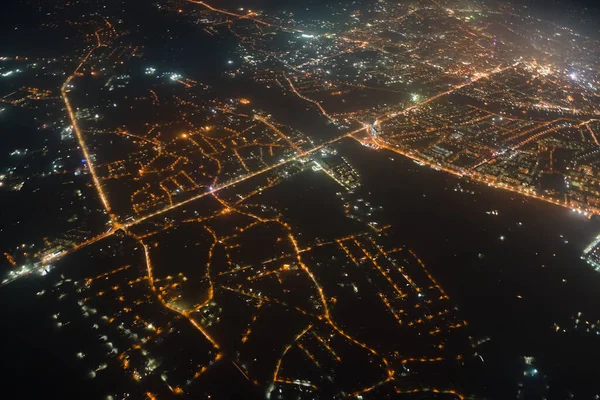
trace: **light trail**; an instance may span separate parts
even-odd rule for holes
[[[19,91],[13,91],[13,92],[6,95],[1,98],[1,100],[3,100],[7,98],[8,97],[9,97],[18,92]]]
[[[131,264],[129,264],[111,271],[104,273],[101,274],[91,278],[86,278],[86,283],[90,283],[96,280],[104,278],[117,273],[121,271],[129,269],[131,266]]]
[[[387,378],[371,386],[356,392],[352,393],[349,397],[357,397],[361,396],[361,399],[363,394],[367,393],[379,387],[380,386],[385,384],[393,380],[393,376],[388,376]]]
[[[584,212],[586,216],[590,217],[593,215],[600,215],[600,209],[592,207],[582,209],[574,206],[566,201],[563,201],[543,195],[539,195],[533,192],[528,188],[517,186],[512,186],[508,184],[494,181],[481,176],[479,173],[468,170],[458,171],[430,161],[410,151],[406,151],[387,144],[372,136],[371,138],[379,147],[393,152],[418,162],[430,168],[440,170],[461,178],[468,177],[473,181],[485,184],[492,187],[513,192],[528,197],[580,212]],[[354,139],[361,143],[359,139],[353,138]]]
[[[322,171],[342,187],[346,188],[346,185],[341,181],[328,169],[324,167],[319,163],[315,161],[314,162],[320,169]]]
[[[138,242],[143,246],[144,250],[146,265],[148,279],[150,287],[152,291],[156,296],[160,303],[166,308],[174,312],[189,321],[197,330],[201,332],[206,339],[210,342],[215,349],[219,349],[220,347],[204,328],[199,324],[185,312],[171,305],[165,301],[159,291],[157,291],[155,286],[154,279],[148,246],[144,242],[140,241]]]
[[[313,336],[328,350],[337,362],[341,362],[341,359],[329,344],[314,331],[312,331]]]
[[[248,375],[243,371],[235,361],[232,361],[233,365],[237,368],[248,381],[250,381],[250,379]]]
[[[597,138],[594,132],[589,125],[590,124],[585,124],[585,125],[587,129],[591,135],[594,141],[597,146],[600,146],[600,143]]]
[[[206,277],[209,283],[209,291],[207,297],[205,301],[196,306],[191,310],[184,312],[188,317],[193,313],[200,311],[203,308],[213,299],[214,295],[214,285],[210,273],[213,257],[213,253],[215,247],[219,241],[215,233],[211,229],[204,225],[205,230],[211,234],[213,241],[209,249],[208,254],[208,260],[206,264]]]
[[[423,270],[427,276],[428,278],[435,286],[441,294],[443,296],[439,299],[449,299],[449,297],[442,288],[439,284],[430,273],[423,262],[416,254],[412,249],[408,249],[409,253],[412,255]]]
[[[47,267],[50,262],[55,262],[76,251],[80,249],[88,246],[92,244],[100,241],[108,237],[113,235],[116,231],[116,229],[112,228],[110,230],[102,234],[78,244],[68,249],[63,251],[56,254],[52,254],[45,257],[40,260],[40,265],[27,271],[27,274],[10,276],[10,277],[5,279],[0,285],[0,287],[6,286],[11,283],[24,276],[41,271],[42,270]]]
[[[385,295],[381,293],[377,293],[382,301],[390,313],[395,319],[399,325],[403,325],[403,322],[398,312],[396,312]]]
[[[250,12],[249,14],[245,15],[235,13],[221,9],[216,8],[202,1],[188,0],[188,2],[204,6],[206,8],[211,11],[230,16],[241,19],[246,19],[251,20],[257,23],[262,25],[271,27],[271,24],[261,20],[253,17],[255,14]]]
[[[435,388],[424,388],[406,389],[404,390],[396,388],[396,393],[401,394],[407,394],[426,393],[428,392],[440,394],[448,394],[454,396],[460,400],[464,400],[465,396],[453,390],[443,390]]]
[[[285,347],[283,352],[281,356],[278,360],[276,366],[273,376],[273,380],[272,383],[267,390],[266,397],[268,399],[270,398],[270,394],[274,388],[275,381],[276,383],[278,379],[278,375],[281,365],[282,361],[286,354],[298,340],[312,328],[312,324],[309,324],[305,329],[300,332],[289,345]]]
[[[384,270],[377,262],[374,256],[367,251],[356,239],[352,240],[362,253],[370,260],[373,265],[382,275],[390,284],[398,294],[399,298],[403,298],[407,296],[398,286],[390,276]]]
[[[284,140],[295,150],[299,153],[303,152],[301,148],[300,148],[292,141],[280,130],[278,128],[265,118],[261,116],[255,114],[254,119],[260,121],[272,130],[279,136]]]
[[[293,380],[285,379],[279,379],[275,382],[280,383],[294,385],[313,388],[311,389],[315,390],[318,390],[317,386],[308,381]]]
[[[106,194],[105,194],[97,175],[86,144],[84,140],[69,99],[67,95],[67,87],[72,80],[94,51],[100,47],[102,43],[98,42],[98,44],[88,52],[74,71],[61,86],[61,95],[65,103],[68,115],[71,121],[71,124],[75,133],[80,147],[82,151],[92,177],[95,186],[106,212],[110,215],[111,213],[111,209]]]
[[[395,117],[399,115],[405,115],[409,112],[420,107],[438,99],[444,96],[468,86],[482,79],[485,79],[496,74],[503,72],[511,68],[518,66],[522,62],[518,61],[511,65],[501,68],[499,66],[490,72],[477,74],[473,77],[467,82],[454,86],[450,89],[444,92],[439,93],[405,109],[398,113],[393,113],[380,119],[378,117],[377,121],[380,122],[386,121]]]
[[[55,255],[50,255],[46,257],[41,259],[42,265],[47,265],[49,262],[56,261],[61,258],[80,249],[102,240],[108,237],[113,235],[116,231],[116,229],[110,229],[109,231],[78,244],[73,247]]]
[[[234,147],[233,152],[244,169],[248,174],[250,171],[243,159],[236,148],[235,149]]]
[[[285,78],[288,82],[292,91],[300,98],[308,102],[315,104],[319,109],[322,114],[331,121],[335,123],[338,122],[333,118],[325,111],[325,110],[320,103],[303,95],[297,91],[292,82],[285,74],[284,76]]]

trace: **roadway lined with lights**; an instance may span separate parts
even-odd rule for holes
[[[412,150],[406,151],[399,148],[398,145],[392,145],[385,142],[381,139],[369,129],[367,129],[370,139],[375,145],[423,164],[431,168],[446,172],[461,178],[467,176],[471,179],[477,182],[487,184],[493,187],[514,192],[522,195],[583,213],[590,218],[594,215],[600,215],[600,209],[589,207],[583,209],[576,207],[566,201],[563,202],[545,195],[539,195],[531,190],[524,187],[510,185],[505,183],[501,183],[482,177],[481,174],[471,170],[458,171],[455,169],[447,167],[439,163],[432,162],[417,154]],[[447,91],[437,94],[422,101],[397,113],[393,113],[383,116],[377,118],[375,124],[381,125],[381,123],[401,115],[407,115],[409,112],[440,98],[472,84],[479,80],[487,78],[495,74],[500,73],[521,64],[521,60],[511,65],[501,68],[499,67],[487,73],[479,74],[468,82],[458,85]],[[525,144],[522,142],[515,145],[515,148]],[[548,133],[549,129],[538,134],[539,135]],[[361,140],[353,136],[358,142],[363,143]],[[491,161],[491,159],[484,161],[484,163]],[[365,128],[369,127],[365,123]],[[549,122],[556,122],[557,120]]]
[[[67,95],[67,87],[78,72],[95,50],[102,46],[98,36],[98,44],[90,50],[70,76],[66,80],[61,87],[61,95],[64,101],[71,124],[74,131],[90,172],[95,186],[104,207],[107,213],[111,214],[111,208],[96,172],[86,144],[81,131],[77,122],[76,116]]]
[[[110,217],[112,225],[108,231],[65,250],[43,258],[39,268],[44,268],[50,263],[58,260],[80,249],[109,237],[118,232],[122,232],[134,238],[144,249],[146,276],[142,274],[134,283],[143,282],[147,279],[151,294],[144,299],[156,297],[161,307],[175,313],[175,319],[182,318],[187,320],[212,346],[216,354],[208,353],[214,358],[208,365],[202,366],[194,376],[194,380],[204,373],[217,361],[223,357],[218,338],[213,338],[209,333],[212,321],[205,325],[199,318],[210,321],[201,314],[192,315],[201,311],[214,299],[216,288],[224,289],[243,296],[258,300],[258,305],[252,318],[245,330],[241,339],[242,344],[246,342],[252,333],[252,329],[257,319],[259,309],[267,302],[298,311],[307,317],[313,318],[315,322],[309,324],[303,323],[301,331],[294,331],[296,335],[291,343],[286,344],[281,355],[277,360],[273,376],[268,378],[267,399],[275,388],[276,383],[299,385],[317,390],[317,386],[309,381],[287,379],[279,376],[284,357],[293,346],[302,351],[306,357],[318,367],[322,367],[322,359],[318,358],[318,354],[304,342],[300,342],[301,338],[315,337],[339,363],[341,359],[333,348],[336,342],[330,343],[331,338],[318,336],[315,325],[325,323],[328,328],[331,337],[339,335],[338,340],[344,342],[343,338],[365,350],[369,353],[369,362],[374,363],[385,372],[385,376],[372,385],[354,392],[348,396],[359,397],[376,389],[400,377],[392,368],[386,357],[392,359],[402,366],[415,363],[437,363],[448,359],[436,356],[410,357],[406,355],[392,354],[382,350],[377,346],[377,350],[358,340],[342,330],[333,319],[331,312],[338,299],[334,297],[327,297],[315,274],[304,261],[303,254],[315,247],[331,244],[337,245],[351,261],[359,267],[370,262],[369,267],[373,267],[373,276],[381,277],[390,284],[391,289],[387,296],[381,292],[376,292],[385,307],[395,319],[399,326],[422,329],[426,328],[429,320],[436,317],[436,313],[425,314],[417,319],[409,316],[402,308],[393,302],[406,298],[412,290],[421,297],[423,291],[435,288],[439,290],[440,296],[436,291],[434,300],[447,300],[448,296],[429,273],[423,263],[412,250],[407,249],[421,267],[433,286],[420,286],[416,284],[401,266],[393,264],[394,268],[386,268],[383,259],[378,257],[388,258],[388,254],[398,250],[396,249],[387,252],[371,238],[367,238],[372,243],[362,243],[357,239],[358,235],[352,235],[325,243],[315,244],[306,248],[300,248],[291,226],[279,215],[275,217],[263,217],[249,211],[245,208],[249,204],[242,204],[250,197],[279,182],[279,177],[272,179],[267,176],[268,183],[255,189],[248,193],[244,192],[239,194],[240,199],[236,199],[229,202],[217,197],[218,192],[236,185],[290,163],[294,162],[344,138],[350,137],[360,142],[359,134],[366,129],[368,138],[376,147],[391,151],[435,169],[443,171],[459,177],[467,176],[480,183],[486,183],[490,186],[515,192],[525,196],[548,202],[572,209],[573,204],[535,193],[533,189],[502,183],[474,170],[476,168],[495,159],[495,155],[464,171],[448,163],[430,161],[423,153],[419,153],[415,150],[408,150],[408,146],[400,147],[391,140],[380,136],[380,131],[371,130],[369,125],[363,124],[363,126],[304,151],[292,139],[292,135],[287,135],[268,119],[259,115],[254,115],[253,119],[261,122],[272,130],[297,153],[270,166],[260,158],[265,168],[252,172],[238,151],[238,147],[233,148],[232,152],[244,169],[246,174],[222,183],[217,183],[221,174],[221,164],[215,153],[225,152],[221,148],[229,150],[226,145],[229,136],[224,139],[214,138],[199,134],[214,153],[205,152],[200,144],[193,140],[190,136],[199,132],[180,134],[183,138],[188,140],[198,147],[205,157],[216,161],[219,169],[206,192],[206,186],[199,185],[183,170],[159,183],[160,188],[166,193],[169,201],[167,206],[146,215],[141,215],[136,208],[133,198],[137,192],[131,197],[134,209],[140,216],[128,222],[120,223],[117,216],[112,213],[108,196],[104,191],[101,182],[96,172],[96,168],[108,167],[110,176],[118,166],[117,162],[98,166],[94,164],[77,121],[77,116],[68,97],[68,88],[70,84],[95,51],[102,46],[99,31],[95,31],[97,46],[91,49],[83,58],[77,67],[60,88],[62,98],[65,104],[72,127],[89,169],[94,185],[106,212]],[[206,196],[213,196],[224,208],[207,218],[187,219],[180,223],[198,222],[212,237],[208,252],[208,261],[206,265],[206,278],[209,284],[205,298],[186,309],[180,308],[174,301],[175,297],[169,298],[167,290],[175,290],[177,283],[161,286],[162,279],[156,278],[151,260],[150,247],[143,239],[159,233],[165,232],[177,225],[173,221],[162,225],[157,231],[138,236],[128,231],[128,229],[150,219],[164,214]],[[237,264],[233,267],[232,257],[225,246],[225,255],[227,259],[227,263],[232,269],[228,271],[217,273],[210,270],[215,247],[237,237],[243,232],[255,226],[269,223],[277,224],[283,228],[284,233],[278,237],[278,241],[288,242],[293,250],[262,263],[262,271],[257,273],[254,269],[255,265],[248,265],[241,267]],[[258,280],[268,277],[277,279],[283,287],[281,275],[287,274],[291,271],[300,271],[309,278],[316,292],[309,295],[312,305],[317,312],[306,311],[298,307],[288,306],[285,301],[255,293],[243,290],[241,284],[236,287],[230,287],[218,283],[218,278],[224,276],[228,278],[243,271],[245,275],[240,274],[232,279],[242,276],[246,282],[254,283]],[[388,113],[375,119],[375,125],[381,126],[381,123],[402,115],[408,115],[415,110],[481,80],[515,67],[523,62],[519,61],[511,65],[504,67],[498,66],[489,72],[473,74],[466,82],[453,86],[447,91],[448,85],[439,90],[446,90],[421,101],[415,101],[414,104],[397,112]],[[229,213],[236,213],[252,218],[254,222],[240,227],[236,225],[234,234],[220,237],[204,223],[211,219]],[[514,144],[509,148],[515,150],[542,136],[563,128],[563,126],[550,127],[549,125],[566,119],[561,118],[523,131],[518,127],[513,130],[504,129],[504,135],[512,135],[507,140],[520,140],[527,135],[539,131],[532,136]],[[188,2],[200,5],[211,11],[239,19],[244,19],[269,27],[274,26],[255,17],[257,15],[249,11],[246,15],[239,14],[216,8],[209,5],[203,1],[193,0],[188,0]],[[404,393],[416,394],[425,392],[450,395],[462,400],[465,396],[453,390],[447,390],[430,387],[424,387],[412,389],[403,389],[393,386],[392,390],[399,394]],[[191,198],[175,203],[167,185],[162,185],[169,180],[183,192],[190,187],[187,181],[182,184],[183,180],[177,181],[180,173],[192,183],[193,187],[190,191]],[[336,119],[329,115],[319,102],[303,95],[297,90],[292,80],[283,74],[294,94],[301,99],[316,105],[320,113],[331,121],[335,123]],[[488,114],[480,117],[476,112],[465,114],[469,119],[463,125],[476,123],[490,118],[493,113],[480,109]],[[449,329],[463,328],[467,324],[462,322],[451,324],[445,317],[450,312],[446,309],[437,313],[440,320],[448,322],[445,327]],[[128,269],[132,265],[128,265],[88,279],[88,283],[98,279],[103,279],[115,273]],[[400,288],[392,275],[399,272],[408,283],[404,292]],[[306,62],[300,66],[313,64],[355,50],[348,49],[331,56]],[[244,364],[238,365],[235,359],[231,361],[247,380],[251,381],[247,368]],[[124,132],[117,133],[155,144],[161,145],[154,140],[137,135]],[[160,170],[148,171],[143,170],[149,166],[163,153],[159,145],[158,155],[139,170],[140,175],[146,172],[161,172]],[[586,123],[582,123],[579,127],[585,126],[593,139],[596,145],[600,145],[595,133],[589,125],[591,120]],[[167,168],[175,171],[175,165],[182,160],[187,163],[188,158],[175,155],[177,159]],[[436,325],[434,330],[427,331],[431,335],[436,335],[441,332],[446,332]],[[183,390],[178,387],[173,388],[167,384],[173,394],[182,394]],[[225,129],[245,140],[241,132],[225,127]],[[283,266],[270,270],[274,262],[281,262]],[[146,396],[151,399],[156,399],[156,395],[147,391]],[[272,157],[273,146],[287,147],[277,144],[268,145]],[[598,210],[594,208],[593,212],[586,209],[585,213],[599,214]],[[177,80],[187,87],[192,87],[187,81]],[[250,116],[243,114],[236,114],[230,110],[220,110],[236,115]],[[153,203],[164,205],[163,196],[158,196],[161,202]],[[331,172],[323,171],[340,183]],[[387,90],[371,87],[361,86],[366,89]],[[369,42],[360,42],[364,48]],[[402,278],[397,275],[396,280],[402,282]],[[385,283],[381,290],[389,289]],[[153,93],[154,99],[158,101],[157,94]],[[290,264],[284,263],[280,260],[286,259]],[[296,139],[301,145],[306,142]],[[571,110],[555,106],[562,110]],[[582,209],[573,209],[582,213]],[[353,118],[349,118],[345,121],[349,122]],[[203,192],[195,192],[202,188]],[[357,253],[355,246],[362,255]],[[309,292],[314,292],[312,286]],[[153,329],[158,334],[160,330]],[[277,81],[284,90],[284,86]],[[185,122],[192,124],[184,118]],[[455,358],[461,359],[462,355]],[[549,162],[552,163],[552,155]],[[111,176],[105,179],[115,178]],[[374,357],[381,361],[375,361]],[[441,350],[443,345],[438,346]],[[359,292],[355,286],[354,290]],[[382,47],[381,51],[386,52]],[[475,109],[480,108],[469,106]],[[268,266],[264,265],[273,262]],[[313,295],[317,294],[318,299]],[[194,105],[200,109],[199,105]]]
[[[208,191],[204,192],[185,200],[166,207],[160,210],[123,224],[127,228],[138,224],[146,220],[165,213],[172,210],[194,201],[245,181],[282,166],[294,161],[298,160],[298,158],[309,155],[328,145],[332,144],[362,131],[366,128],[362,127],[332,139],[310,149],[297,154],[279,162],[256,171],[242,176],[225,183],[220,184]]]
[[[206,8],[211,11],[222,14],[241,19],[247,19],[262,25],[271,27],[271,24],[256,18],[253,18],[256,14],[249,11],[249,13],[245,15],[236,13],[221,9],[216,8],[208,4],[203,1],[192,0],[188,0],[188,2],[200,5]]]

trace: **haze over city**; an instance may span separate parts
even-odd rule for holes
[[[0,57],[0,243],[0,294],[3,305],[5,398],[158,399],[600,399],[600,307],[600,97],[598,9],[596,4],[449,0],[205,1],[29,0],[3,6]]]

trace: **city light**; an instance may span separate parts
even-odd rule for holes
[[[547,362],[573,362],[543,347],[550,343],[566,350],[600,334],[600,319],[593,317],[595,280],[600,269],[600,235],[593,239],[600,210],[600,109],[598,44],[578,14],[582,34],[559,21],[544,21],[534,5],[442,2],[342,2],[321,7],[269,1],[235,6],[198,0],[167,1],[123,7],[103,2],[56,2],[58,13],[34,10],[22,17],[40,27],[25,30],[19,16],[9,28],[16,31],[0,60],[2,82],[0,188],[6,199],[0,286],[14,286],[8,297],[27,305],[32,326],[40,327],[38,348],[49,335],[37,314],[50,320],[49,328],[70,343],[52,350],[57,371],[86,396],[88,389],[67,368],[100,385],[91,385],[103,398],[232,398],[235,391],[278,400],[292,398],[551,398],[557,381],[575,397],[594,383],[573,384]],[[29,358],[17,318],[8,318],[7,332],[25,361]],[[516,373],[501,377],[509,389],[499,395],[481,377],[507,369]],[[508,345],[523,332],[536,332],[535,340],[523,340],[516,351]],[[69,385],[56,384],[57,396],[68,397]],[[32,40],[43,44],[42,52],[31,47]]]

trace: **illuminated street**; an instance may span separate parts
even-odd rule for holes
[[[7,12],[0,29],[7,45],[0,55],[0,190],[2,201],[0,287],[10,339],[8,364],[34,365],[40,384],[25,388],[15,382],[23,367],[3,372],[9,381],[8,398],[168,399],[173,398],[359,399],[600,398],[599,367],[589,361],[600,357],[597,287],[600,283],[600,37],[596,30],[600,9],[574,3],[560,12],[530,0],[524,2],[432,0],[407,2],[382,0],[230,1],[167,0],[159,2],[30,0]]]

